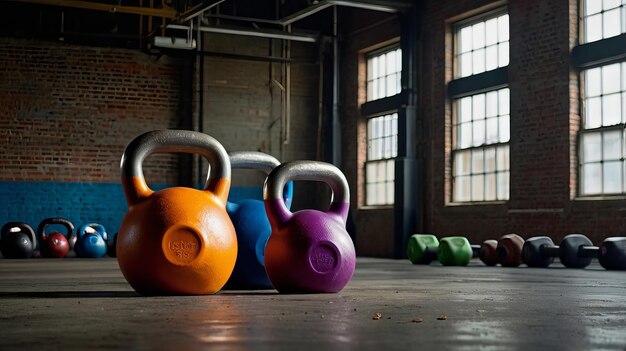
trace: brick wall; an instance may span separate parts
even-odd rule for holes
[[[0,155],[0,181],[19,181],[119,182],[119,162],[126,144],[140,133],[153,129],[177,127],[178,123],[179,87],[179,70],[176,62],[164,56],[159,61],[133,50],[94,48],[24,40],[0,39],[0,116],[0,142],[3,151]],[[175,161],[175,157],[156,155],[145,166],[146,178],[157,182],[170,183],[176,181],[176,173],[172,171]]]
[[[127,207],[119,181],[120,175],[119,164],[124,148],[135,136],[149,130],[177,127],[178,123],[180,67],[178,62],[165,56],[157,60],[134,50],[99,48],[35,41],[1,38],[0,44],[0,151],[0,201],[3,205],[0,217],[2,223],[12,220],[26,221],[34,227],[44,217],[57,216],[66,217],[78,224],[89,221],[96,221],[104,224],[111,232],[115,232]],[[177,158],[173,155],[153,155],[144,163],[144,172],[149,183],[171,184],[177,181]]]
[[[291,64],[291,116],[288,145],[282,142],[281,131],[285,132],[287,125],[281,118],[281,107],[285,95],[280,86],[285,86],[285,81],[281,76],[282,64],[266,62],[207,56],[204,60],[205,65],[203,91],[204,103],[203,111],[204,131],[221,141],[228,151],[261,151],[272,155],[283,162],[294,160],[317,160],[318,90],[319,69],[317,65],[299,64]],[[280,41],[247,37],[204,34],[204,51],[236,54],[262,57],[271,55],[277,57],[281,55]],[[319,187],[311,183],[299,183],[295,184],[293,209],[310,208],[325,208],[330,200],[326,197],[317,196]],[[234,171],[233,186],[261,187],[265,178],[261,173]],[[315,59],[317,55],[317,46],[313,44],[305,44],[293,42],[291,49],[291,57],[298,59]]]

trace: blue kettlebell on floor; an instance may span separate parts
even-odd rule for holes
[[[264,202],[259,199],[245,199],[235,202],[227,202],[226,208],[235,228],[238,242],[238,253],[235,267],[227,286],[234,289],[270,289],[272,285],[265,270],[264,260],[265,248],[271,232],[271,227],[266,212]],[[262,171],[267,175],[280,163],[275,157],[259,152],[231,152],[229,156],[231,164],[231,169],[254,169]],[[287,208],[290,208],[293,191],[293,182],[288,182],[285,187],[283,194],[283,199]]]
[[[108,236],[105,228],[103,225],[96,223],[90,223],[88,224],[83,224],[77,232],[77,240],[74,249],[78,257],[87,258],[99,258],[104,257],[107,251],[107,242]]]

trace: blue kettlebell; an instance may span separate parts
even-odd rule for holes
[[[78,257],[89,258],[99,258],[104,257],[107,251],[107,246],[106,242],[108,238],[108,235],[104,226],[97,223],[88,223],[81,226],[77,232],[77,240],[74,249]]]
[[[272,285],[265,270],[264,260],[265,248],[271,232],[271,227],[266,212],[264,202],[259,199],[245,199],[235,202],[227,202],[226,209],[234,225],[238,242],[238,253],[235,267],[227,286],[234,289],[270,289]],[[259,152],[231,152],[229,156],[231,164],[231,169],[256,169],[262,171],[267,175],[280,163],[275,157]],[[283,194],[283,199],[288,209],[291,205],[293,190],[293,182],[288,182],[285,187]]]

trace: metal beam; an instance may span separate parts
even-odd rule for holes
[[[43,5],[56,6],[71,8],[76,8],[89,10],[104,11],[112,13],[124,13],[142,15],[162,17],[173,19],[177,17],[177,12],[172,8],[164,5],[163,8],[154,8],[131,6],[126,6],[93,2],[78,0],[8,0],[10,1]]]
[[[219,0],[212,3],[203,7],[204,3],[201,3],[188,10],[183,13],[180,14],[180,22],[185,22],[203,14],[203,13],[212,8],[217,6],[227,0]]]
[[[203,32],[214,33],[238,35],[257,37],[288,40],[295,41],[308,42],[313,43],[317,41],[317,37],[312,35],[301,35],[289,34],[277,31],[276,32],[253,30],[219,27],[212,27],[202,26],[197,29]],[[182,25],[174,25],[170,24],[165,27],[171,29],[189,30],[190,27]]]

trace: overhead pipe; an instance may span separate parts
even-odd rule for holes
[[[300,34],[297,35],[293,34],[287,34],[279,32],[259,31],[231,28],[202,26],[197,29],[203,32],[225,34],[239,35],[275,39],[276,39],[314,43],[317,41],[317,36]],[[171,29],[185,30],[190,31],[190,26],[171,24],[166,26],[166,28]]]

